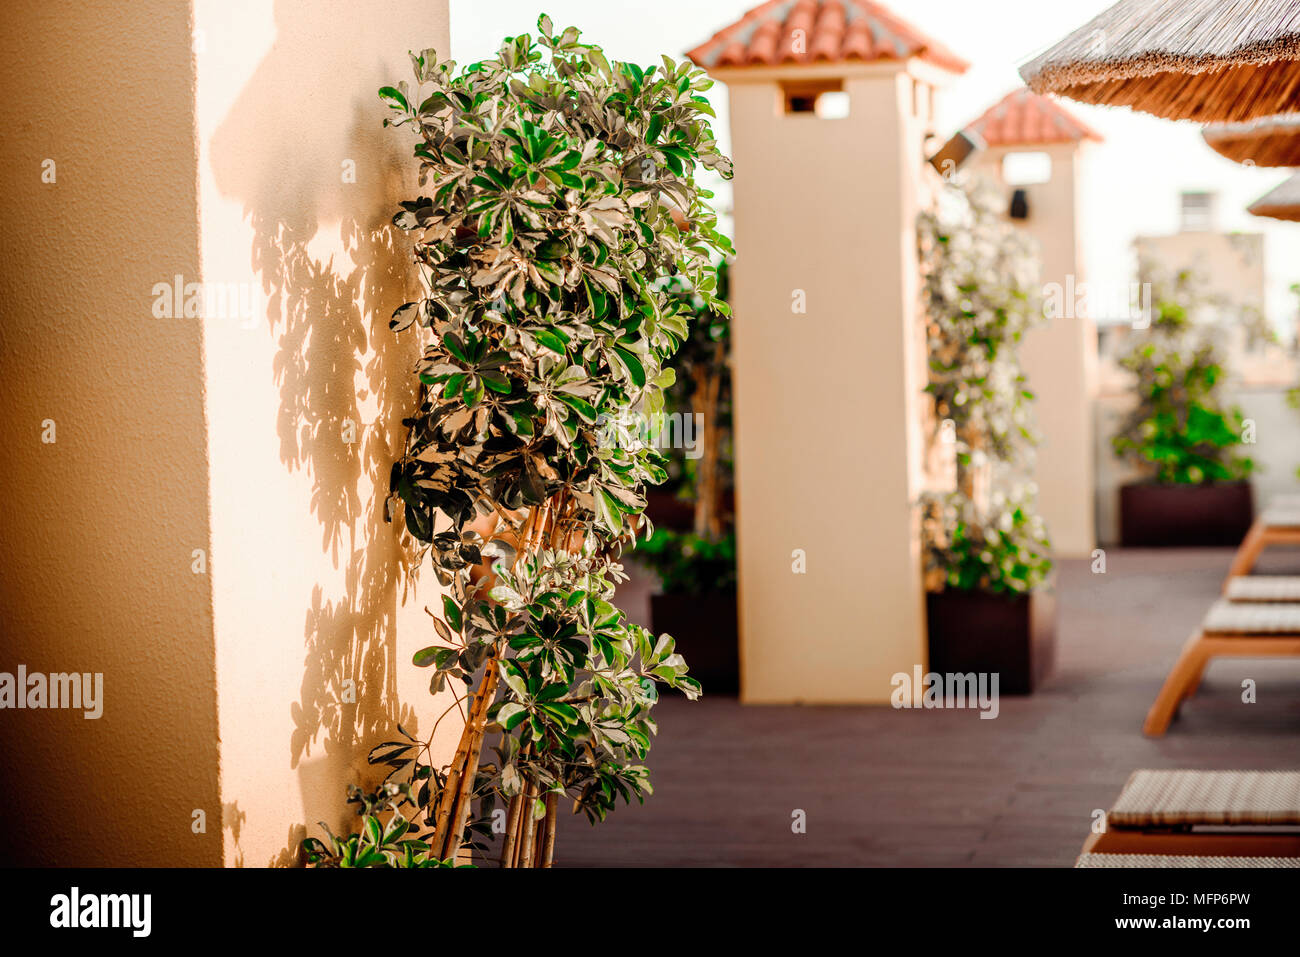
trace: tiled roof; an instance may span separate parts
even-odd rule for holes
[[[723,29],[686,55],[703,68],[783,65],[886,60],[904,60],[915,56],[952,72],[963,73],[970,64],[878,4],[864,0],[771,0],[747,12],[739,21]]]
[[[967,132],[976,132],[988,146],[1015,146],[1070,142],[1076,142],[1086,139],[1100,141],[1102,136],[1047,97],[1034,93],[1026,87],[1010,93],[965,128]]]

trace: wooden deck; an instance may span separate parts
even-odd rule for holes
[[[1055,674],[1042,691],[1026,698],[1002,697],[999,718],[981,721],[976,711],[897,711],[887,707],[743,707],[734,699],[707,696],[697,703],[665,698],[657,710],[661,731],[649,758],[656,794],[643,806],[621,807],[595,829],[579,818],[566,818],[557,839],[556,866],[1070,866],[1089,830],[1094,809],[1106,807],[1135,768],[1300,768],[1300,661],[1220,660],[1211,664],[1202,687],[1161,740],[1141,735],[1142,720],[1182,643],[1217,593],[1231,557],[1229,550],[1111,551],[1106,575],[1093,575],[1085,561],[1063,562],[1058,574],[1059,658]],[[1258,571],[1300,571],[1300,552],[1267,559]],[[1241,703],[1242,679],[1257,681],[1257,704]],[[793,810],[807,812],[807,834],[791,833]]]

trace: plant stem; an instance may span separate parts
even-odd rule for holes
[[[517,841],[519,824],[523,802],[523,796],[522,793],[513,796],[510,802],[502,851],[501,858],[501,867],[511,869],[514,865],[514,858]]]
[[[471,719],[474,729],[471,746],[467,756],[454,809],[450,817],[451,827],[443,859],[459,853],[463,839],[464,828],[468,819],[485,733],[488,709],[495,695],[499,672],[498,659],[494,657],[488,660]]]
[[[556,827],[558,814],[558,802],[559,794],[554,791],[549,791],[546,798],[545,841],[541,866],[549,869],[553,864],[553,859]]]
[[[442,858],[460,850],[458,845],[448,851],[448,838],[451,830],[452,812],[457,808],[466,778],[471,789],[477,769],[477,756],[481,747],[484,721],[487,705],[495,691],[497,668],[495,659],[491,659],[468,716],[445,786],[438,803],[437,824],[432,846],[443,851]],[[471,751],[475,756],[472,769],[469,763]]]
[[[523,824],[518,866],[522,868],[528,868],[533,866],[533,856],[536,827],[532,812],[532,807],[535,794],[535,783],[530,779],[526,788],[523,812],[521,816]]]

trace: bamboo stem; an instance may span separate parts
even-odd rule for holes
[[[533,841],[534,851],[532,865],[535,869],[541,867],[541,859],[544,848],[545,834],[545,817],[537,820],[533,823],[534,837]]]
[[[533,856],[536,828],[532,813],[535,794],[535,784],[530,779],[525,792],[525,799],[522,817],[523,823],[523,830],[519,858],[519,868],[529,868],[533,866]]]
[[[495,694],[499,673],[498,662],[495,657],[488,661],[470,720],[474,727],[474,732],[461,779],[455,804],[450,816],[451,826],[447,836],[443,859],[459,852],[473,797],[473,789],[476,780],[487,720],[487,713]]]
[[[553,866],[554,847],[558,812],[558,801],[559,795],[554,791],[549,791],[546,798],[546,814],[544,819],[545,829],[545,839],[541,867],[548,868]]]
[[[512,797],[510,802],[500,863],[502,868],[511,868],[514,864],[514,859],[517,842],[519,820],[523,803],[522,794],[517,794]]]
[[[529,551],[535,553],[540,551],[545,539],[547,522],[549,518],[551,508],[549,498],[546,502],[536,508],[540,509],[538,520],[535,525],[535,535],[529,540]]]
[[[518,869],[521,865],[521,856],[524,839],[524,817],[526,813],[526,793],[520,792],[520,817],[517,822],[515,840],[512,858],[510,867]]]
[[[455,755],[442,791],[439,796],[437,807],[435,832],[431,846],[441,850],[445,844],[452,803],[459,789],[461,769],[471,744],[473,725],[473,720],[467,720]]]
[[[441,852],[445,851],[452,821],[452,813],[459,801],[460,794],[465,782],[465,774],[471,751],[476,753],[481,749],[482,725],[479,719],[495,691],[496,675],[495,659],[492,660],[468,713],[457,751],[451,763],[447,780],[438,801],[437,820],[432,846]],[[474,772],[469,775],[468,787],[472,788]],[[488,689],[490,677],[491,683],[490,693],[484,694]]]

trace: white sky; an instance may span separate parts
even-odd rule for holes
[[[1081,193],[1085,267],[1090,281],[1117,285],[1132,281],[1134,265],[1131,246],[1133,236],[1177,231],[1180,192],[1186,188],[1218,191],[1218,226],[1222,230],[1265,233],[1269,313],[1275,324],[1289,330],[1297,308],[1287,287],[1300,279],[1300,225],[1249,216],[1244,207],[1285,178],[1287,170],[1245,168],[1221,158],[1205,145],[1195,124],[1162,120],[1120,108],[1091,107],[1065,100],[1065,107],[1103,134],[1106,142],[1091,149]],[[538,13],[548,12],[557,27],[578,25],[586,41],[600,44],[610,58],[654,65],[664,53],[675,59],[758,4],[761,0],[451,0],[452,57],[462,65],[493,56],[503,36],[534,31]],[[1015,67],[1112,4],[1112,0],[984,0],[885,0],[888,9],[948,46],[973,65],[944,93],[938,105],[940,134],[955,132],[1021,83]],[[719,83],[708,93],[718,113],[718,137],[726,152],[729,138],[725,85]]]

